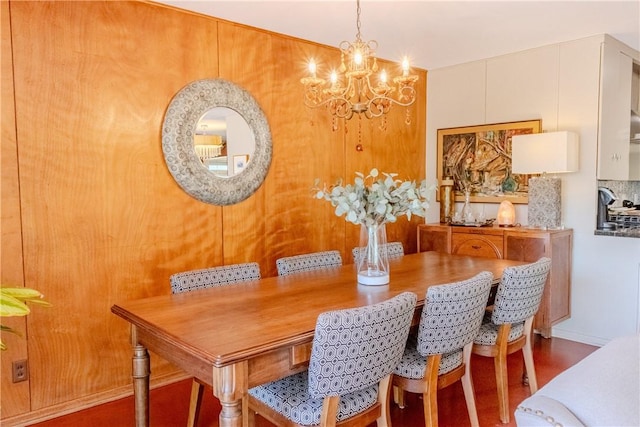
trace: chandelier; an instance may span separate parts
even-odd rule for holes
[[[419,76],[410,74],[409,60],[405,57],[402,62],[402,74],[392,78],[393,85],[389,85],[389,77],[384,69],[378,71],[378,65],[375,53],[378,43],[374,40],[366,42],[362,41],[360,30],[360,0],[357,0],[357,29],[356,40],[352,42],[344,41],[340,43],[341,59],[341,64],[338,70],[331,72],[329,82],[317,76],[317,64],[312,58],[308,65],[310,76],[301,79],[301,83],[305,86],[304,101],[306,106],[311,108],[326,107],[334,118],[342,118],[349,120],[356,114],[370,119],[387,114],[393,104],[406,107],[414,103],[416,96],[414,85]],[[372,82],[375,73],[377,77],[377,82]]]

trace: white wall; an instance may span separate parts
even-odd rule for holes
[[[618,336],[638,332],[640,303],[640,239],[594,235],[597,201],[596,163],[598,132],[600,49],[603,35],[551,45],[498,57],[429,71],[427,90],[427,180],[436,182],[437,129],[443,128],[536,119],[541,119],[543,131],[570,130],[580,134],[580,171],[562,176],[562,208],[564,225],[574,230],[572,278],[572,317],[553,328],[553,335],[590,344],[601,345]],[[527,205],[516,205],[517,222],[527,223]],[[438,203],[433,203],[428,213],[427,222],[438,222]],[[476,209],[484,209],[487,217],[495,217],[498,204],[487,204]]]

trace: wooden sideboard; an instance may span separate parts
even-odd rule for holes
[[[555,230],[548,230],[520,227],[473,227],[451,226],[440,224],[420,224],[417,229],[417,251],[437,251],[446,253],[506,259],[532,262],[544,256],[549,257],[552,261],[551,271],[545,288],[540,308],[535,318],[534,329],[545,338],[550,338],[552,325],[570,317],[570,303],[572,248],[573,233],[571,229]]]

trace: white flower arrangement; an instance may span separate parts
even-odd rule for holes
[[[335,208],[335,215],[340,216],[345,215],[345,220],[354,224],[370,226],[396,222],[398,218],[404,215],[410,220],[412,215],[424,217],[429,206],[429,193],[434,187],[427,187],[426,180],[422,181],[419,186],[412,180],[403,181],[396,179],[397,173],[379,173],[375,167],[367,176],[357,171],[354,184],[342,185],[342,179],[329,188],[325,186],[321,189],[317,179],[314,188],[316,198],[330,201]]]

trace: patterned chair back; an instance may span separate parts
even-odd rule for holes
[[[425,305],[423,309],[419,326],[417,349],[422,356],[448,353],[462,348],[467,344],[473,341],[478,333],[485,311],[493,277],[492,273],[484,271],[469,279],[454,283],[430,287],[427,291]]]
[[[495,324],[519,323],[536,314],[539,308],[545,285],[551,266],[551,262],[549,258],[544,257],[531,264],[513,267],[509,267],[505,269],[497,291],[491,320]]]
[[[328,396],[343,395],[375,385],[383,378],[392,373],[402,357],[417,299],[416,295],[408,291],[384,302],[362,307],[326,312],[319,315],[317,320],[308,373],[309,384],[308,389],[310,395],[315,398],[322,398]]]
[[[257,280],[261,278],[259,263],[253,262],[251,263],[245,263],[229,265],[189,271],[175,274],[170,277],[171,289],[174,294],[200,289],[225,285],[244,281]]]
[[[387,250],[387,255],[388,259],[400,257],[404,255],[404,250],[402,242],[390,242],[379,246],[380,251]],[[365,247],[356,247],[352,249],[352,255],[355,263],[357,264],[362,252],[364,252]]]
[[[326,251],[281,258],[276,261],[276,265],[279,276],[284,276],[296,273],[340,266],[342,265],[342,259],[339,250],[332,250],[330,251]]]

